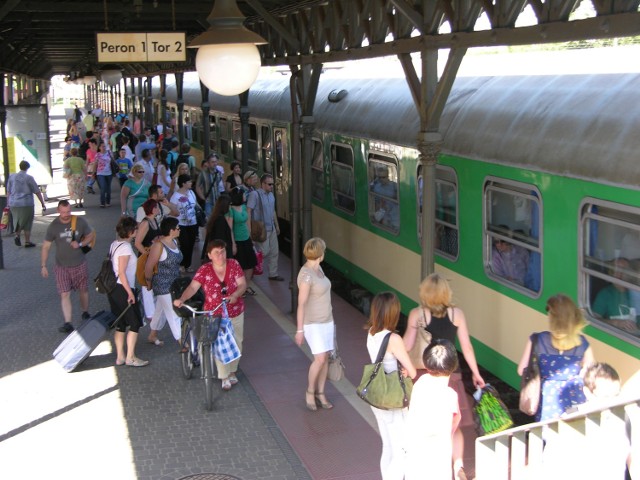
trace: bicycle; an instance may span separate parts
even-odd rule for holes
[[[221,316],[214,316],[214,312],[222,308],[222,315],[227,315],[226,304],[226,299],[212,310],[198,310],[186,304],[181,305],[192,312],[192,317],[182,317],[181,351],[181,359],[183,375],[187,379],[191,379],[194,367],[200,366],[200,374],[205,386],[205,408],[210,411],[213,407],[213,386],[215,378],[215,368],[214,354],[212,346],[218,335],[221,320]]]

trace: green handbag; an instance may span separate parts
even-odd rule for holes
[[[382,343],[375,363],[365,365],[361,381],[356,390],[359,397],[374,407],[385,410],[404,408],[408,407],[413,386],[413,381],[409,378],[404,378],[399,367],[396,371],[389,373],[385,373],[382,365],[384,356],[386,352],[391,332],[385,336]]]

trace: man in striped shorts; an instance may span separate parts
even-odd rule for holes
[[[72,290],[78,290],[82,311],[82,319],[86,321],[90,316],[88,309],[89,304],[88,285],[88,265],[82,247],[88,245],[95,236],[95,232],[81,216],[76,219],[76,232],[71,230],[72,215],[71,206],[67,200],[61,200],[57,208],[59,215],[47,228],[41,256],[41,273],[44,278],[48,278],[49,274],[46,264],[51,246],[54,242],[56,246],[55,271],[56,285],[61,298],[61,303],[64,320],[64,324],[57,330],[63,333],[69,333],[73,331],[71,294]]]

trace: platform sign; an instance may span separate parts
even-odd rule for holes
[[[126,63],[135,62],[139,63],[150,62],[186,62],[186,34],[182,32],[130,33],[126,32],[119,33],[96,33],[96,40],[98,63]]]

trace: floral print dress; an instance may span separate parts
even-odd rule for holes
[[[558,418],[570,407],[584,403],[586,399],[583,390],[583,381],[580,375],[584,355],[589,346],[588,342],[585,337],[581,335],[581,344],[571,350],[560,351],[551,345],[551,333],[546,331],[538,334],[536,345],[536,351],[538,355],[538,363],[540,367],[542,386],[542,396],[539,409],[536,415],[536,421],[541,421]]]

